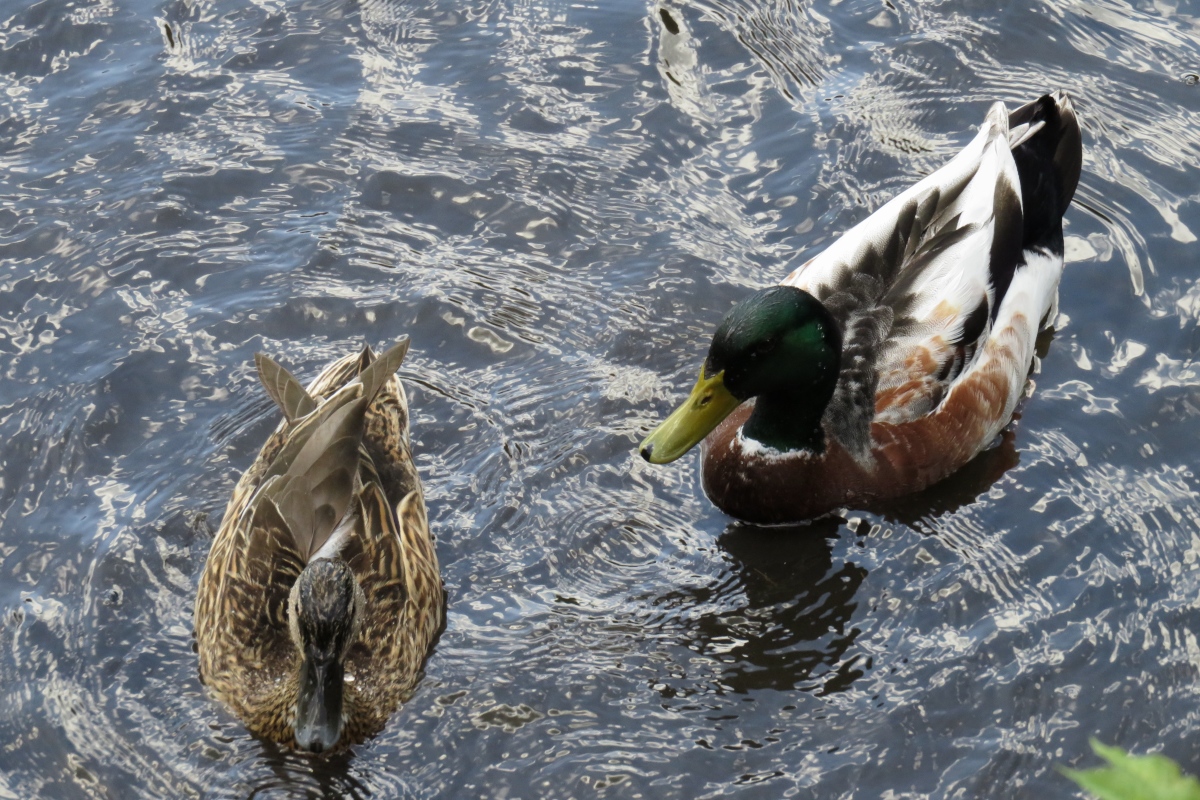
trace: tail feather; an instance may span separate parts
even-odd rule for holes
[[[406,334],[394,345],[376,357],[360,372],[359,378],[363,384],[364,396],[370,403],[400,367],[407,353],[410,343],[410,338]]]
[[[1065,213],[1076,191],[1082,170],[1082,146],[1081,131],[1070,99],[1063,92],[1055,92],[1052,96],[1057,103],[1060,119],[1059,125],[1060,131],[1054,161],[1059,174],[1060,184],[1060,213]]]
[[[1009,128],[1016,134],[1011,140],[1021,185],[1024,217],[1023,248],[1046,247],[1057,252],[1062,250],[1061,218],[1070,204],[1079,181],[1082,161],[1081,135],[1071,102],[1064,93],[1055,91],[1013,111],[1009,117]]]

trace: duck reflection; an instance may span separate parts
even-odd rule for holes
[[[693,619],[689,648],[713,656],[726,665],[719,680],[726,689],[741,693],[762,689],[813,691],[820,694],[844,690],[870,666],[845,656],[860,632],[849,624],[857,606],[856,594],[868,571],[852,562],[833,563],[832,548],[844,520],[829,517],[809,524],[768,528],[738,523],[729,526],[716,542],[727,555],[733,581],[720,581],[698,589],[678,590],[661,599],[663,606],[696,607],[717,602],[725,609]]]
[[[374,795],[370,788],[351,771],[350,764],[353,755],[348,751],[333,754],[324,759],[317,761],[271,742],[259,742],[261,749],[258,758],[250,760],[258,766],[253,786],[232,787],[229,797],[243,796],[248,800],[271,800],[275,798],[322,798],[337,797],[352,800],[363,800]],[[269,777],[261,773],[264,767],[270,772]]]
[[[731,525],[717,541],[740,576],[748,606],[726,619],[736,625],[738,616],[758,626],[758,636],[749,637],[736,651],[743,661],[725,676],[733,690],[809,688],[820,694],[843,690],[864,671],[856,665],[857,659],[843,660],[860,631],[848,625],[857,606],[855,596],[868,571],[852,562],[832,563],[832,545],[844,521],[840,518],[828,518],[806,526],[767,528],[742,524]]]
[[[854,562],[833,559],[833,546],[848,530],[842,517],[830,516],[804,524],[765,527],[742,523],[730,524],[716,541],[728,560],[728,576],[698,588],[678,589],[658,599],[659,607],[696,608],[719,606],[721,610],[691,618],[687,647],[721,661],[720,684],[731,692],[746,693],[761,689],[810,691],[822,695],[846,690],[871,667],[870,660],[850,652],[861,630],[852,625],[859,589],[868,571]],[[945,480],[925,490],[872,510],[888,521],[931,534],[927,521],[976,502],[1006,473],[1020,462],[1012,428],[1003,433],[999,442]],[[677,686],[664,690],[671,695],[679,693]]]

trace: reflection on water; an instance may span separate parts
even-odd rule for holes
[[[1194,446],[1200,380],[1196,264],[1200,15],[1188,5],[1052,1],[1002,8],[950,1],[568,3],[560,0],[230,2],[42,1],[0,11],[0,520],[0,797],[832,797],[1023,797],[1067,792],[1053,765],[1082,757],[1091,734],[1138,751],[1161,747],[1192,773],[1200,769],[1190,738],[1200,719],[1200,510]],[[699,492],[694,461],[656,469],[631,449],[687,386],[713,325],[746,290],[770,283],[960,148],[993,99],[1017,104],[1052,87],[1073,95],[1085,130],[1085,174],[1066,225],[1068,261],[1054,333],[1018,422],[964,471],[919,496],[783,531],[732,526]],[[448,623],[417,694],[377,737],[343,759],[316,761],[257,742],[199,686],[191,637],[191,603],[211,538],[196,515],[217,513],[275,419],[248,366],[255,350],[282,353],[306,380],[337,354],[403,333],[415,343],[401,376],[412,389],[413,433],[449,593]]]
[[[859,631],[850,626],[858,589],[867,571],[849,560],[833,564],[827,537],[836,535],[841,520],[821,520],[810,525],[761,530],[747,525],[732,525],[717,542],[730,556],[733,573],[740,575],[746,602],[744,608],[700,625],[698,629],[713,649],[722,638],[736,645],[725,649],[723,655],[736,664],[725,680],[733,691],[748,692],[759,688],[819,690],[817,694],[842,690],[871,666],[869,662],[857,665],[858,655],[842,660]]]

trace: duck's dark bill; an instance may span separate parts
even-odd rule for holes
[[[294,736],[298,747],[316,753],[327,751],[335,746],[340,736],[342,710],[343,676],[342,666],[335,662],[317,663],[306,657],[301,670],[301,684],[297,699]]]
[[[741,403],[725,387],[723,381],[724,371],[706,379],[703,368],[700,377],[689,398],[643,441],[640,447],[640,454],[649,462],[662,464],[676,460],[698,444]]]

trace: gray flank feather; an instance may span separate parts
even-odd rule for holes
[[[868,457],[871,446],[871,425],[874,418],[878,363],[890,337],[921,323],[910,316],[915,283],[925,272],[926,266],[974,232],[975,226],[960,224],[959,200],[978,169],[914,198],[898,211],[895,228],[887,239],[869,244],[854,261],[837,270],[819,298],[841,327],[843,334],[842,368],[837,386],[823,418],[826,430],[856,459]]]
[[[843,346],[841,371],[837,385],[823,418],[827,431],[842,444],[853,457],[861,459],[869,455],[871,446],[871,424],[875,415],[875,400],[878,378],[876,367],[879,355],[887,340],[893,324],[893,310],[886,306],[877,306],[852,313],[843,328]]]

